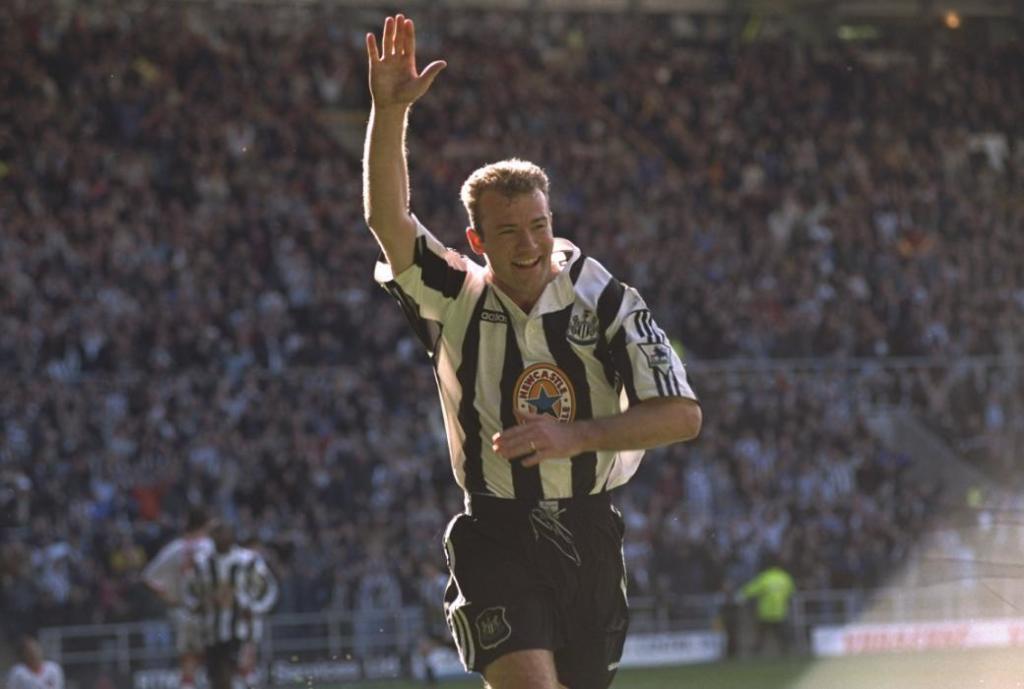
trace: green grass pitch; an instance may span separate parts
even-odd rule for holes
[[[680,667],[623,670],[618,675],[611,689],[1024,689],[1024,649],[957,651],[875,655],[833,659],[810,659],[750,660]],[[425,689],[426,683],[404,682],[360,684],[358,689]],[[478,679],[441,682],[436,689],[477,689],[483,685]],[[316,689],[343,689],[321,685]]]

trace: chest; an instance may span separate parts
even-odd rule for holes
[[[207,585],[214,587],[227,586],[232,586],[236,584],[245,570],[246,564],[241,558],[230,556],[224,556],[218,557],[214,556],[207,559],[201,569]]]
[[[20,667],[16,682],[14,682],[14,686],[25,689],[63,689],[63,684],[61,681],[60,674],[56,667],[48,663],[37,673],[32,671],[24,667]]]
[[[467,323],[467,330],[477,329],[481,343],[486,343],[489,348],[517,349],[526,364],[567,356],[594,358],[596,349],[602,345],[601,328],[595,311],[585,302],[578,300],[556,310],[527,314],[507,306],[496,296],[492,295],[485,302],[476,323]],[[467,331],[467,336],[472,337],[472,333]]]

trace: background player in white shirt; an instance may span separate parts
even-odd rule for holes
[[[194,687],[196,671],[202,658],[203,650],[200,621],[196,615],[185,607],[182,600],[182,590],[186,578],[198,557],[212,550],[213,544],[208,535],[210,524],[209,516],[203,508],[196,507],[189,510],[183,535],[165,545],[143,571],[142,576],[144,583],[161,598],[168,607],[169,616],[174,630],[177,650],[179,654],[182,689]]]
[[[19,663],[14,666],[8,675],[6,689],[64,689],[65,685],[63,672],[60,666],[55,662],[44,659],[40,644],[34,637],[26,635],[19,640],[18,647]]]

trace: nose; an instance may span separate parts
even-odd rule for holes
[[[528,229],[527,229],[519,233],[518,242],[518,248],[523,249],[531,249],[537,246],[537,242],[532,232]]]

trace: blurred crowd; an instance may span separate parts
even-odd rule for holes
[[[462,503],[449,471],[438,405],[424,356],[396,308],[370,278],[377,249],[363,222],[358,149],[347,144],[368,107],[363,36],[382,22],[378,11],[246,9],[155,4],[133,11],[18,1],[0,8],[0,369],[6,382],[0,401],[0,607],[9,626],[125,620],[155,613],[136,578],[145,561],[177,530],[186,504],[206,503],[238,523],[241,536],[262,542],[282,583],[280,611],[438,602],[442,527]],[[842,45],[812,49],[768,42],[737,46],[686,41],[657,17],[425,11],[419,26],[421,59],[447,58],[449,67],[411,117],[412,208],[441,239],[461,248],[465,220],[456,195],[462,180],[480,163],[517,154],[550,170],[555,227],[644,294],[663,328],[678,338],[690,359],[900,357],[1016,361],[1024,352],[1024,51],[1019,47],[937,50],[922,61],[896,52],[873,56]],[[903,558],[926,524],[941,487],[911,478],[908,458],[883,445],[867,430],[862,399],[825,376],[749,384],[710,375],[693,380],[709,421],[696,445],[651,452],[636,480],[621,493],[630,532],[627,555],[636,594],[720,592],[752,575],[762,553],[780,552],[804,588],[873,587]],[[1022,436],[1020,387],[997,366],[984,375],[914,380],[920,411],[963,449],[1008,468]]]

